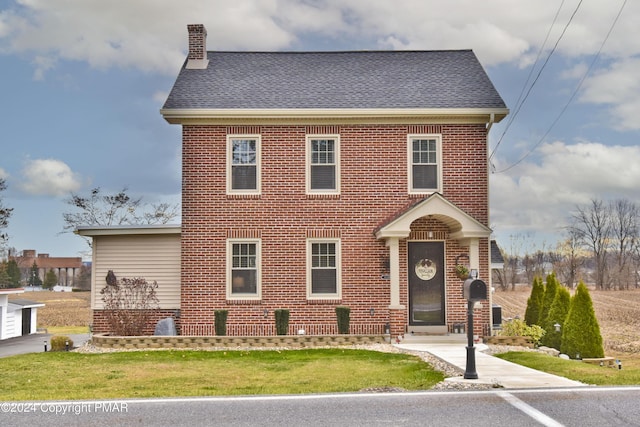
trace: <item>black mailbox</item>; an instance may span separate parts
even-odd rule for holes
[[[478,301],[487,299],[487,286],[485,282],[479,279],[467,279],[464,283],[463,292],[464,298],[469,301]]]

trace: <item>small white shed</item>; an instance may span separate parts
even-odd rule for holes
[[[9,294],[19,294],[24,293],[24,289],[20,288],[12,289],[0,289],[0,340],[35,333],[37,329],[37,309],[46,305],[38,302],[21,299],[8,300]]]

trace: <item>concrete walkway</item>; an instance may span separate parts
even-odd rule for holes
[[[539,371],[506,361],[481,352],[488,347],[483,344],[475,345],[476,371],[478,375],[478,380],[465,379],[461,376],[448,378],[447,381],[490,384],[500,385],[505,388],[539,388],[587,386],[582,383]],[[466,343],[456,342],[425,342],[407,340],[395,346],[403,349],[428,353],[447,363],[455,366],[465,373],[466,368]]]

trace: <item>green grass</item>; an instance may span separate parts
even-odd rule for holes
[[[631,359],[629,364],[622,360],[622,369],[603,367],[574,360],[567,360],[540,353],[530,352],[509,352],[495,355],[502,359],[538,370],[585,383],[595,385],[636,385],[640,384],[640,366],[637,359]]]
[[[329,392],[351,392],[373,387],[398,387],[410,390],[426,390],[443,380],[443,375],[415,356],[348,349],[314,349],[309,350],[275,351],[162,351],[87,354],[68,352],[39,353],[3,358],[3,379],[0,383],[0,401],[17,400],[92,399],[191,396],[316,393]]]

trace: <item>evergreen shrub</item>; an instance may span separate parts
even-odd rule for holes
[[[340,334],[349,334],[350,316],[350,308],[345,306],[336,306],[335,310],[337,318],[338,332]]]
[[[589,292],[585,284],[580,281],[575,294],[571,299],[569,311],[564,325],[563,325],[560,351],[572,358],[589,358],[600,358],[604,357],[604,351],[602,338]]]
[[[541,278],[537,277],[534,279],[530,296],[527,301],[527,305],[525,313],[525,323],[530,326],[536,324],[539,320],[541,308],[544,296],[544,286],[542,282]]]
[[[67,336],[59,335],[51,337],[51,351],[65,351],[67,348],[67,342],[68,344],[68,348],[71,349],[73,348],[73,340]]]
[[[288,309],[277,309],[273,312],[275,313],[275,317],[276,331],[277,335],[287,335],[288,331],[289,323],[289,315],[290,313]]]
[[[215,334],[218,336],[226,336],[226,328],[227,324],[228,310],[214,310],[214,318]]]

